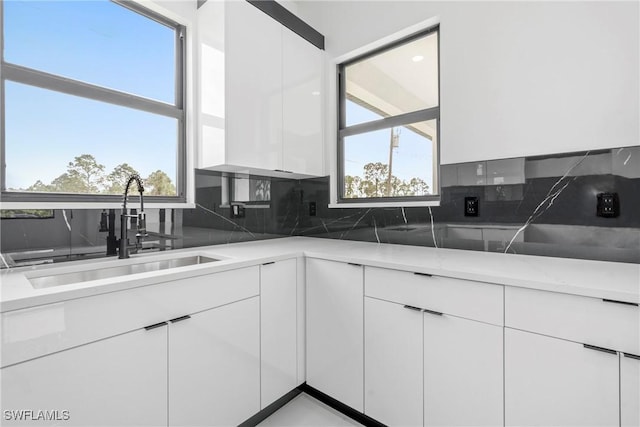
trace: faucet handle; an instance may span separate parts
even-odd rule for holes
[[[137,216],[138,220],[137,225],[137,232],[136,236],[138,239],[143,238],[148,236],[148,234],[146,230],[146,214],[142,211],[140,212],[139,212]]]

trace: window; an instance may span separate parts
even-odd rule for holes
[[[439,82],[438,27],[427,30],[338,65],[339,92],[338,179],[338,203],[371,202],[421,202],[439,200]]]
[[[145,182],[145,195],[158,202],[185,202],[186,170],[184,91],[184,48],[185,28],[129,0],[63,1],[12,0],[0,3],[2,54],[1,70],[2,100],[2,196],[3,202],[120,202],[127,176],[137,172]]]

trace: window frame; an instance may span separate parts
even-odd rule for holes
[[[341,207],[350,207],[403,206],[427,206],[438,205],[441,197],[440,174],[440,143],[441,139],[440,124],[440,101],[441,95],[440,74],[440,32],[439,23],[405,36],[341,62],[336,67],[337,113],[337,204]],[[344,198],[345,186],[344,143],[346,137],[384,129],[408,125],[429,120],[436,120],[436,155],[434,161],[434,189],[437,189],[437,193],[423,196],[403,196],[359,198]],[[438,98],[438,103],[437,107],[432,107],[388,117],[372,121],[346,126],[346,77],[345,68],[353,64],[421,38],[433,33],[437,33]]]
[[[45,202],[49,207],[53,203],[60,208],[67,206],[80,206],[85,203],[92,207],[120,206],[123,195],[68,193],[24,192],[6,191],[6,168],[5,83],[9,81],[55,92],[106,103],[176,119],[178,128],[176,145],[176,196],[146,196],[145,202],[155,205],[159,204],[168,205],[187,204],[187,112],[186,49],[187,27],[132,0],[108,0],[118,5],[175,30],[175,80],[174,89],[175,99],[173,104],[54,74],[7,62],[4,58],[4,4],[0,0],[0,87],[2,93],[0,97],[0,177],[1,189],[0,198],[3,205],[10,204],[6,209],[22,207],[26,209],[33,209]]]

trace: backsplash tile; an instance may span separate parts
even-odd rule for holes
[[[329,209],[329,177],[300,180],[233,175],[203,170],[196,170],[196,209],[148,210],[147,228],[152,232],[145,245],[155,250],[161,250],[301,235],[305,236],[458,249],[640,263],[640,146],[555,155],[493,160],[441,166],[442,191],[441,205],[437,207],[341,209]],[[100,210],[57,211],[52,219],[13,219],[0,221],[2,251],[9,263],[30,258],[61,259],[103,254],[106,234],[98,232]],[[620,200],[620,216],[613,218],[596,217],[596,195],[602,192],[617,192]],[[464,217],[464,197],[477,197],[479,201],[479,217]],[[231,218],[231,204],[245,201],[244,218]],[[316,203],[316,216],[310,216],[309,203]],[[29,255],[23,251],[46,251]]]

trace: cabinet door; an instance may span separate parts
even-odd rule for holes
[[[225,33],[226,37],[225,59],[226,63],[226,163],[236,165],[267,169],[282,169],[282,25],[246,1],[239,2],[225,2],[227,18]]]
[[[265,407],[297,386],[297,271],[295,259],[266,264],[261,266],[260,298],[261,376],[261,408]]]
[[[619,426],[619,360],[617,355],[586,348],[582,344],[506,328],[505,333],[505,426]]]
[[[169,331],[169,426],[227,426],[239,424],[260,410],[259,313],[259,297],[253,297],[248,299],[198,313],[185,320],[170,324]]]
[[[129,426],[153,426],[166,425],[167,393],[167,328],[164,326],[150,330],[139,330],[70,349],[39,358],[3,368],[0,372],[2,379],[2,407],[3,425],[18,425]],[[14,420],[20,415],[14,411],[22,411],[33,410],[33,415],[23,421]],[[38,417],[37,411],[48,411],[47,419],[33,419]]]
[[[359,411],[363,412],[363,343],[364,339],[363,326],[363,267],[344,263],[308,258],[307,263],[307,383],[345,404]]]
[[[503,328],[496,326],[446,315],[439,315],[424,313],[424,426],[503,426]]]
[[[421,426],[423,422],[423,316],[421,311],[407,308],[403,305],[365,297],[365,399],[365,414],[387,425],[394,426]]]
[[[322,81],[322,51],[287,28],[282,28],[283,92],[283,169],[290,171],[321,176],[324,172],[324,162],[322,118],[322,106],[323,94],[321,89]]]
[[[621,425],[624,427],[635,427],[640,426],[640,356],[627,354],[621,355],[620,365],[621,393]]]

